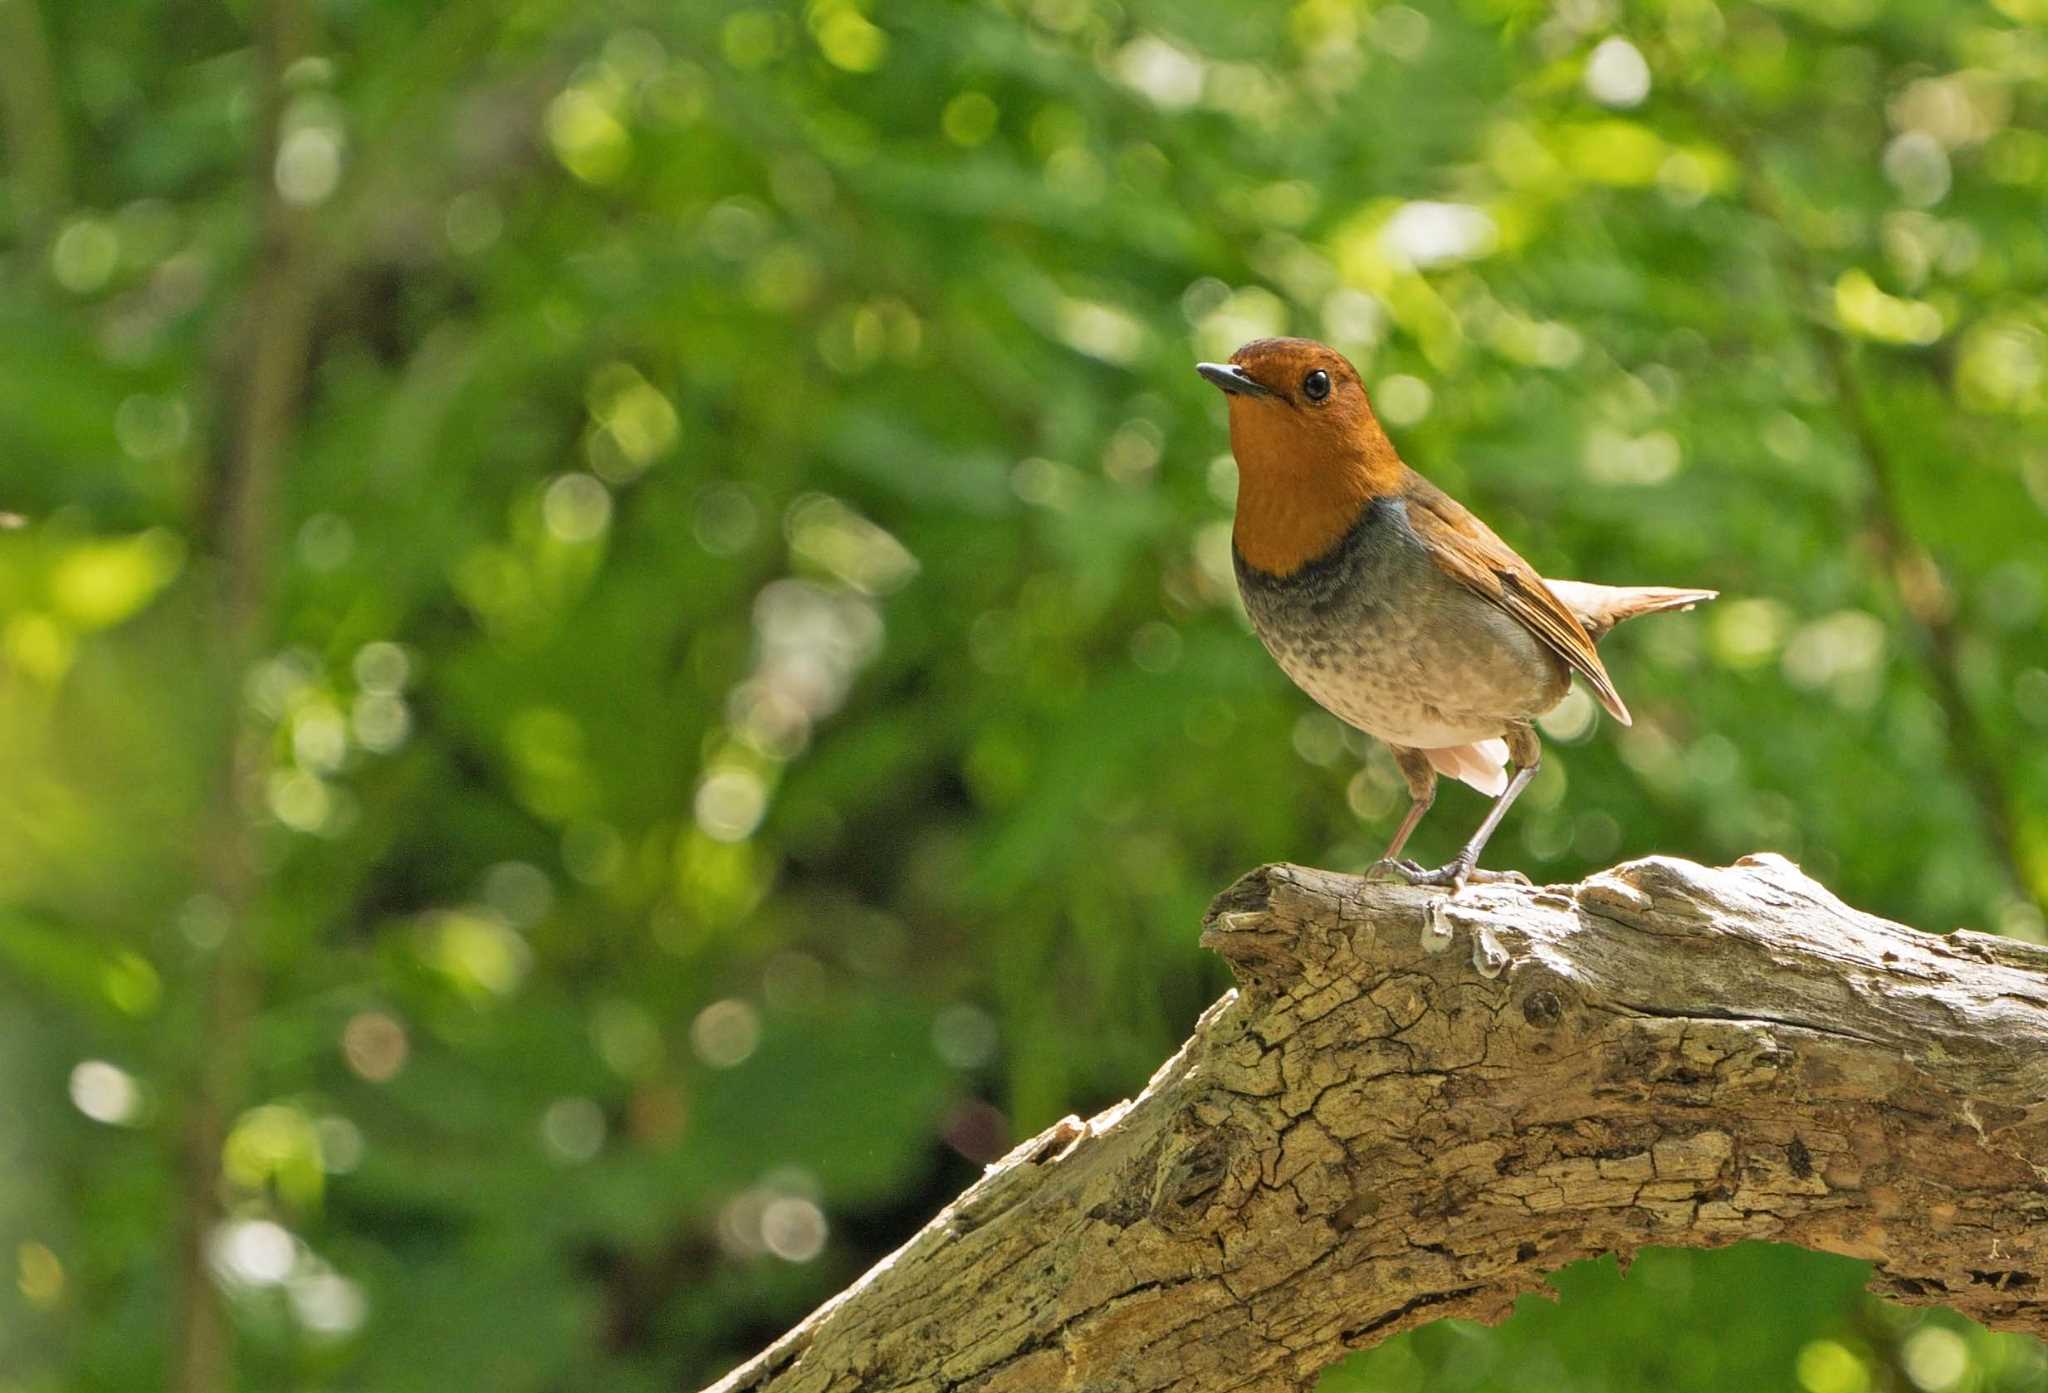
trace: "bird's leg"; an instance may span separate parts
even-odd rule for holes
[[[1388,746],[1408,786],[1411,796],[1411,806],[1397,829],[1383,857],[1367,871],[1368,875],[1385,870],[1405,878],[1426,872],[1413,862],[1400,860],[1401,853],[1414,829],[1433,804],[1437,786],[1437,775],[1434,768],[1419,750]]]
[[[1518,871],[1493,872],[1476,869],[1476,862],[1505,814],[1541,767],[1541,747],[1533,728],[1526,724],[1518,724],[1505,733],[1516,771],[1505,790],[1497,797],[1471,838],[1451,862],[1433,870],[1411,869],[1407,863],[1383,861],[1411,884],[1449,886],[1454,892],[1468,883],[1502,882],[1528,884],[1528,878]]]

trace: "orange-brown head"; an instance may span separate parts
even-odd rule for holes
[[[1228,395],[1230,442],[1240,471],[1233,541],[1245,561],[1260,571],[1279,576],[1289,575],[1335,546],[1374,498],[1399,492],[1404,466],[1373,412],[1357,371],[1343,355],[1315,340],[1267,337],[1244,344],[1226,364],[1199,363],[1197,372]]]

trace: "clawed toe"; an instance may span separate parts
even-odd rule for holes
[[[1442,867],[1426,868],[1411,860],[1390,858],[1379,861],[1367,872],[1368,876],[1382,873],[1411,885],[1455,887],[1464,880],[1464,868],[1455,861]]]
[[[1527,886],[1533,883],[1522,872],[1510,870],[1497,871],[1474,868],[1457,859],[1437,868],[1424,868],[1410,860],[1382,859],[1367,870],[1367,877],[1387,876],[1412,885],[1449,887],[1454,892],[1469,884],[1511,884]]]

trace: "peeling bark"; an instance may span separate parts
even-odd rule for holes
[[[1214,901],[1202,936],[1239,978],[1138,1097],[1084,1122],[1070,1117],[1015,1150],[894,1254],[713,1391],[1297,1390],[1343,1354],[1444,1316],[1496,1321],[1556,1267],[1603,1253],[1765,1238],[1874,1261],[1874,1287],[1902,1303],[1948,1305],[1994,1328],[2048,1332],[2048,950],[1971,932],[1931,936],[1851,910],[1780,857],[1756,855],[1721,870],[1653,857],[1562,888],[1473,887],[1456,896],[1286,865],[1255,870]]]

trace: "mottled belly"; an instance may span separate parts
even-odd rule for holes
[[[1289,677],[1323,707],[1356,728],[1397,746],[1437,750],[1490,739],[1554,706],[1568,690],[1569,674],[1563,660],[1506,612],[1442,571],[1409,526],[1404,504],[1382,501],[1368,508],[1351,531],[1328,554],[1286,578],[1265,575],[1238,561],[1239,586],[1256,633]]]
[[[1296,625],[1258,625],[1261,639],[1290,678],[1324,708],[1351,725],[1389,743],[1412,748],[1444,748],[1500,736],[1511,725],[1551,709],[1564,695],[1570,679],[1561,661],[1514,620],[1474,597],[1473,607],[1452,622],[1424,623],[1366,604],[1335,622]]]

